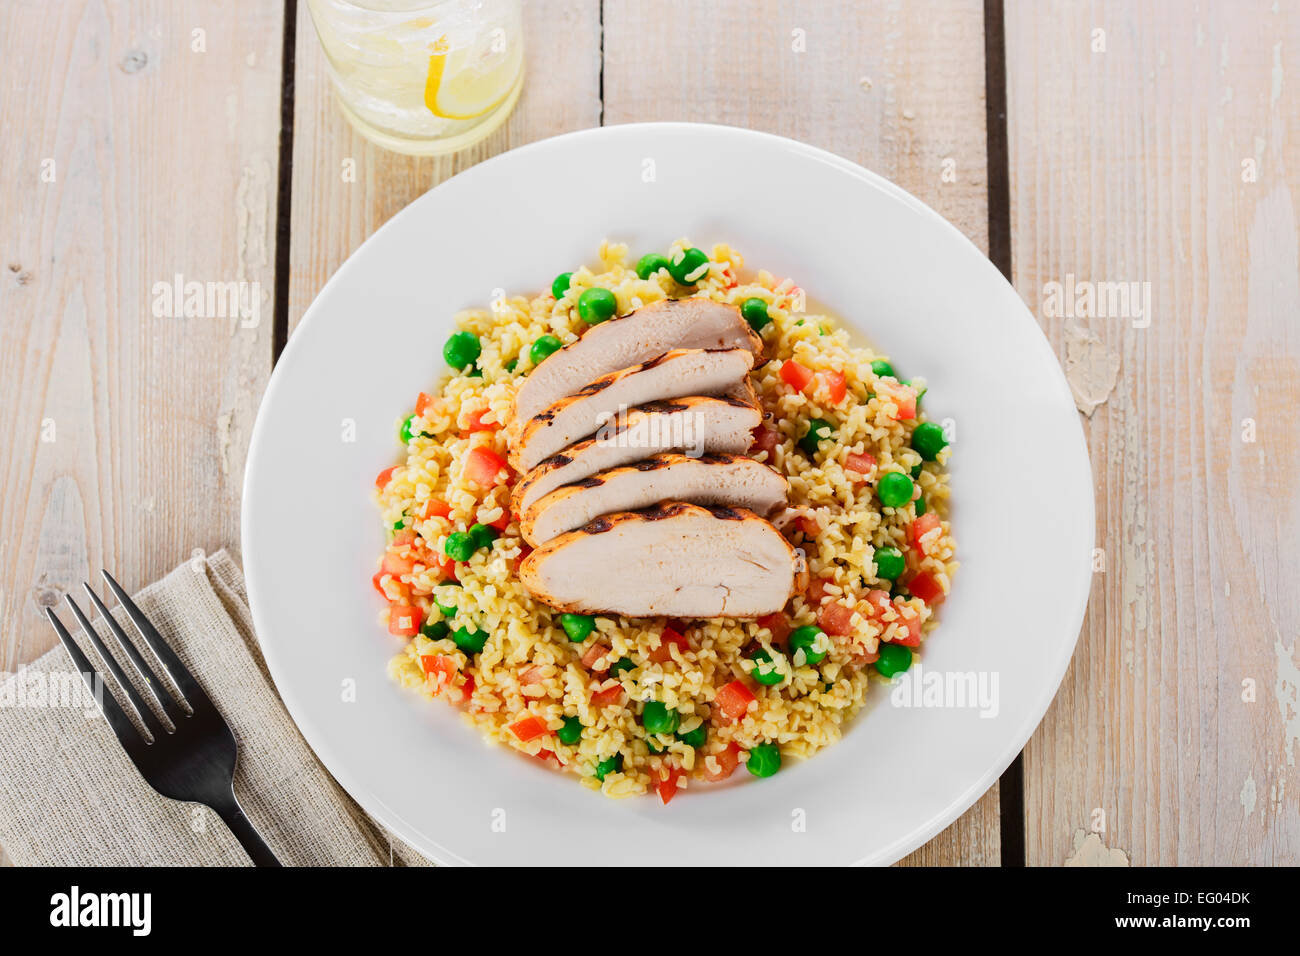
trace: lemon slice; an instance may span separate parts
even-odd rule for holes
[[[488,113],[506,99],[516,81],[521,63],[522,46],[518,41],[506,42],[504,49],[494,50],[494,36],[486,33],[479,43],[471,47],[449,52],[446,37],[442,36],[432,45],[425,91],[425,105],[437,117],[458,120],[471,119]]]

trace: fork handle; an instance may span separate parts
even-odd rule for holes
[[[232,790],[228,801],[210,804],[211,808],[218,814],[249,855],[256,867],[282,867],[281,863],[245,814]]]

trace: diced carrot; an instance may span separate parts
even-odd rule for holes
[[[521,685],[528,685],[542,682],[545,678],[545,665],[533,665],[520,672],[518,679]]]
[[[874,473],[877,463],[873,456],[869,454],[850,453],[846,456],[845,469],[849,474],[850,479],[856,483],[863,483]]]
[[[416,607],[404,604],[391,604],[388,627],[390,635],[401,637],[410,637],[418,633],[422,618],[420,610]]]
[[[655,789],[661,799],[663,805],[667,805],[671,800],[677,791],[679,781],[684,772],[677,768],[667,768],[656,774]]]
[[[856,609],[834,601],[821,606],[818,612],[818,624],[825,633],[835,636],[844,636],[852,633],[851,620]]]
[[[621,702],[624,692],[622,685],[615,680],[611,685],[595,692],[591,698],[591,705],[597,707],[602,707]]]
[[[751,454],[756,455],[761,452],[766,452],[768,456],[767,462],[771,462],[774,456],[775,449],[780,442],[780,433],[774,428],[760,425],[752,431],[753,439],[750,449]]]
[[[824,370],[816,373],[822,380],[832,405],[838,405],[844,400],[847,390],[846,379],[842,372],[830,370]]]
[[[928,512],[909,523],[908,533],[909,541],[919,550],[922,555],[926,554],[926,548],[923,540],[926,535],[940,527],[940,517],[935,512]]]
[[[509,470],[506,461],[486,447],[476,447],[468,453],[464,470],[465,477],[483,488],[491,488],[503,478],[503,473]]]
[[[676,645],[681,653],[689,650],[689,642],[685,636],[669,627],[665,627],[660,636],[660,645],[648,655],[651,662],[663,663],[672,659],[671,650],[672,646]]]
[[[399,466],[393,466],[380,472],[375,480],[375,484],[378,489],[383,490],[391,479],[393,474]]]
[[[547,728],[545,723],[535,716],[529,714],[509,725],[508,729],[522,742],[526,742],[547,733]]]
[[[912,577],[908,582],[907,586],[912,595],[919,598],[929,606],[934,606],[941,603],[946,596],[942,587],[936,578],[930,572],[921,572]]]
[[[584,667],[593,668],[597,661],[611,653],[611,649],[603,644],[596,643],[589,647],[581,659],[581,662]],[[607,659],[605,665],[599,669],[602,672],[607,669],[610,662]]]
[[[788,359],[781,365],[780,376],[785,382],[797,391],[802,391],[812,382],[814,375],[813,371],[792,359]]]
[[[781,611],[757,618],[757,622],[760,627],[767,628],[772,634],[772,642],[780,645],[784,645],[791,631],[791,627],[788,617]]]
[[[735,770],[739,762],[740,747],[732,741],[723,751],[709,755],[702,761],[702,769],[706,779],[716,782],[728,778]],[[715,770],[710,767],[710,763],[716,763],[717,769]]]
[[[501,424],[495,421],[487,422],[483,421],[484,417],[491,413],[491,409],[486,407],[471,413],[468,417],[468,423],[467,432],[472,433],[478,431],[492,431],[500,428]]]
[[[433,498],[427,501],[421,517],[426,520],[436,517],[449,518],[451,513],[450,505],[446,502],[440,499]]]
[[[756,700],[755,696],[741,680],[735,680],[719,688],[715,696],[715,702],[721,711],[733,720],[740,719],[747,711],[751,703]]]

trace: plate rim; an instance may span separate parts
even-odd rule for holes
[[[832,166],[885,193],[960,240],[1013,293],[1018,319],[1033,327],[1039,349],[1055,368],[1058,384],[1068,393],[1068,382],[1047,337],[1013,284],[961,230],[922,200],[885,177],[845,157],[789,137],[733,125],[673,121],[614,124],[571,131],[524,144],[479,162],[421,193],[367,236],[339,265],[313,297],[275,363],[259,402],[247,449],[240,503],[241,559],[255,638],[276,690],[294,724],[315,757],[364,812],[401,840],[441,865],[474,865],[422,831],[413,839],[410,827],[345,767],[312,720],[300,698],[280,678],[288,669],[276,648],[261,637],[267,615],[258,613],[262,590],[248,571],[249,561],[245,554],[251,552],[258,537],[249,509],[267,407],[289,373],[285,373],[324,297],[348,274],[363,249],[429,197],[457,182],[482,176],[484,170],[554,146],[561,141],[632,135],[648,132],[719,133],[762,140]],[[984,775],[967,787],[927,824],[854,861],[854,865],[888,865],[902,859],[951,825],[986,793],[1022,751],[1044,719],[1061,686],[1076,651],[1090,598],[1092,574],[1090,556],[1080,555],[1078,578],[1069,596],[1073,634],[1025,720],[1008,738],[1012,742]],[[1094,540],[1096,531],[1095,486],[1084,427],[1076,414],[1070,438],[1085,465],[1087,491],[1084,518]]]

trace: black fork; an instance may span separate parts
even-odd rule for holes
[[[173,729],[169,730],[139,693],[70,594],[65,598],[80,626],[121,688],[152,741],[142,736],[113,696],[103,690],[103,680],[53,611],[47,607],[46,614],[121,745],[146,780],[159,794],[174,800],[203,803],[219,815],[258,866],[282,865],[245,815],[233,791],[233,780],[238,748],[232,731],[201,687],[135,603],[107,571],[101,571],[105,581],[181,695],[177,699],[155,675],[135,645],[87,583],[84,589]]]

